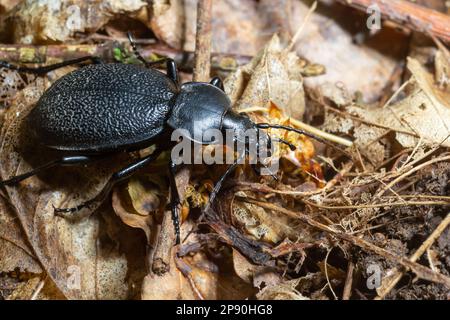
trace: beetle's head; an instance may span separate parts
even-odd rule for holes
[[[238,113],[231,110],[226,113],[223,119],[222,128],[224,135],[228,137],[232,136],[234,141],[238,148],[244,148],[248,156],[254,158],[261,160],[265,158],[270,157],[273,152],[273,145],[271,137],[267,133],[266,131],[262,130],[244,113]],[[243,150],[237,150],[240,152]]]

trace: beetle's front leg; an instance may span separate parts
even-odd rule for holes
[[[170,192],[170,206],[172,214],[172,218],[175,231],[176,239],[176,245],[180,244],[180,213],[179,215],[181,203],[175,177],[177,169],[177,165],[170,160],[169,165]]]

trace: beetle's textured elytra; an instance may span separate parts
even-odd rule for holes
[[[74,71],[58,80],[47,90],[29,116],[30,126],[43,144],[49,147],[61,150],[96,152],[119,149],[129,149],[133,147],[150,141],[162,132],[171,107],[171,101],[179,90],[178,86],[164,74],[154,69],[146,69],[139,66],[126,64],[93,64]]]

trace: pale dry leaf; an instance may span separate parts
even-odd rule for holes
[[[312,61],[325,65],[327,70],[326,74],[311,78],[305,78],[305,87],[318,89],[324,83],[340,84],[345,86],[351,94],[358,91],[362,93],[365,101],[370,102],[378,99],[382,90],[389,80],[396,66],[403,58],[406,46],[405,36],[392,29],[384,27],[374,36],[370,35],[367,28],[357,23],[366,24],[365,20],[359,16],[352,15],[347,8],[331,0],[322,0],[304,28],[296,44],[296,51],[300,56]],[[291,7],[291,30],[297,30],[303,22],[310,8],[311,1],[293,1]],[[355,38],[359,37],[364,39],[361,44],[356,43]]]
[[[110,19],[119,14],[130,14],[136,12],[147,4],[141,0],[96,0],[92,1],[72,0],[57,1],[49,0],[42,0],[40,1],[23,1],[9,14],[8,20],[12,25],[14,32],[13,37],[15,43],[36,44],[54,42],[63,42],[72,39],[77,33],[90,32],[95,32],[107,23]]]
[[[148,25],[159,39],[163,41],[172,47],[177,48],[181,48],[183,41],[183,32],[185,16],[185,13],[183,1],[179,0],[157,0],[151,2],[151,14]]]
[[[290,116],[298,119],[302,118],[305,106],[305,101],[303,85],[303,79],[301,72],[303,65],[303,61],[297,56],[295,52],[288,51],[275,34],[264,49],[247,65],[240,68],[225,80],[225,86],[236,110],[240,110],[253,107],[267,108],[272,101],[277,107],[281,109],[286,116]],[[250,78],[247,82],[246,78]]]
[[[262,18],[256,2],[252,1],[228,0],[214,0],[212,8],[212,52],[221,52],[248,55],[254,55],[264,44],[270,36],[270,33],[265,34],[262,32],[264,28],[264,21]],[[188,0],[184,1],[185,9],[185,29],[183,49],[189,51],[195,51],[196,16],[197,0]]]
[[[188,281],[177,268],[175,263],[173,254],[171,254],[170,265],[169,271],[161,275],[157,275],[151,272],[144,279],[142,287],[141,300],[193,300],[197,298]]]
[[[49,173],[27,179],[15,186],[7,187],[7,196],[16,214],[27,241],[40,264],[50,278],[67,298],[83,298],[87,299],[102,298],[125,298],[128,294],[128,287],[126,280],[128,270],[126,257],[118,251],[118,247],[112,250],[99,244],[99,236],[102,232],[101,227],[101,219],[97,216],[74,223],[54,215],[54,207],[72,206],[89,199],[102,188],[111,173],[117,169],[118,163],[106,161],[96,167],[74,168],[67,167],[54,169]],[[53,159],[57,156],[49,150],[42,150],[40,145],[30,140],[22,121],[46,87],[40,80],[21,91],[7,112],[1,134],[0,166],[0,176],[4,179],[30,170],[36,165]]]
[[[435,58],[435,79],[438,85],[441,90],[450,90],[450,53],[445,46],[438,42],[439,49],[436,53]]]
[[[268,286],[262,289],[257,295],[257,300],[311,300],[304,296],[299,292],[295,288],[297,287],[299,280],[293,280],[285,281],[277,285],[272,286]]]
[[[200,251],[192,257],[187,258],[185,261],[191,267],[191,277],[196,288],[206,300],[223,300],[238,299],[240,300],[248,298],[255,293],[252,286],[242,282],[241,278],[237,276],[234,271],[224,267],[225,261],[215,261],[207,256],[205,253]]]
[[[19,4],[21,0],[1,0],[0,3],[0,13],[4,13],[9,11],[14,8],[17,4]]]
[[[244,230],[256,239],[271,243],[278,243],[287,237],[299,238],[303,242],[312,240],[311,239],[309,232],[301,228],[295,228],[291,220],[285,216],[272,212],[268,213],[265,209],[255,205],[247,203],[237,202],[233,204],[233,216],[236,220],[236,223],[241,226]],[[238,195],[245,196],[245,192],[239,192]]]
[[[7,204],[6,199],[0,196],[0,272],[10,272],[16,270],[23,273],[30,273],[39,274],[43,271],[40,265],[22,232],[20,224],[16,217],[14,216],[12,208]]]
[[[237,250],[233,249],[233,263],[234,269],[237,275],[245,282],[252,285],[256,288],[261,289],[263,285],[266,286],[272,286],[277,285],[282,281],[281,277],[275,269],[267,266],[263,266],[255,265],[251,263],[240,253]]]
[[[373,108],[353,106],[347,109],[350,113],[355,114],[363,119],[389,128],[393,131],[402,131],[411,132],[411,136],[400,132],[396,132],[396,138],[405,148],[410,147],[415,147],[419,140],[413,135],[417,135],[423,139],[423,143],[427,145],[436,145],[441,144],[446,147],[450,147],[450,139],[448,139],[450,132],[450,93],[439,89],[436,85],[433,76],[424,69],[417,60],[408,59],[408,68],[412,74],[413,84],[415,89],[412,93],[402,100],[384,108]]]

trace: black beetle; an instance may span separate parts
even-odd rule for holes
[[[0,187],[14,184],[53,166],[84,164],[118,152],[138,150],[156,144],[157,148],[153,153],[130,164],[113,174],[101,192],[94,198],[74,208],[55,208],[55,214],[71,213],[83,209],[92,209],[102,203],[116,183],[127,178],[157,158],[161,152],[170,148],[174,145],[167,142],[170,132],[179,128],[183,128],[191,132],[213,128],[222,130],[229,129],[236,130],[277,128],[293,131],[316,138],[312,135],[290,127],[267,124],[255,124],[245,115],[237,113],[231,109],[231,101],[223,90],[223,86],[220,78],[213,78],[210,83],[192,82],[179,85],[177,70],[174,60],[166,59],[167,75],[153,68],[120,63],[104,63],[96,57],[89,56],[47,66],[36,68],[14,66],[4,61],[0,61],[0,66],[22,72],[43,74],[61,67],[91,60],[94,63],[76,70],[58,79],[42,96],[34,108],[27,117],[28,125],[36,137],[45,147],[70,152],[70,154],[54,161],[40,166],[31,171],[0,182]],[[180,241],[178,211],[179,199],[174,177],[176,166],[170,161],[171,208],[178,244]],[[222,183],[236,165],[236,163],[229,168],[216,185],[210,197],[211,203],[219,190]],[[137,57],[148,67],[153,64],[145,61],[138,52],[129,34],[130,41]],[[277,139],[294,149],[296,147],[281,139]],[[194,123],[200,123],[200,128],[194,127]],[[212,141],[200,141],[205,145]]]

